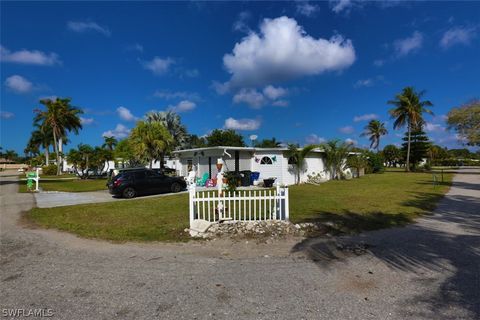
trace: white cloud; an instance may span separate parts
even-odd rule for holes
[[[346,138],[348,139],[345,139],[345,143],[355,145],[359,144],[358,143],[358,141],[350,138]]]
[[[351,126],[343,126],[345,127],[341,127],[338,129],[341,133],[346,134],[350,134],[354,132],[356,130]]]
[[[455,45],[469,45],[474,37],[476,36],[475,28],[459,27],[455,27],[446,31],[443,35],[440,41],[440,45],[443,49],[447,49]]]
[[[277,101],[273,101],[272,104],[273,106],[286,107],[289,105],[289,101],[285,100],[275,100]]]
[[[331,10],[338,14],[339,13],[340,13],[343,11],[349,11],[349,10],[354,4],[352,0],[330,0],[330,3],[333,5]]]
[[[14,113],[6,111],[0,111],[0,119],[10,119],[14,117]]]
[[[106,131],[101,135],[104,137],[114,137],[119,139],[127,137],[129,135],[130,131],[127,127],[121,124],[117,124],[115,128],[116,129]]]
[[[418,50],[422,47],[424,39],[424,38],[423,34],[418,31],[414,31],[414,33],[409,37],[402,39],[395,40],[393,44],[396,56],[398,57],[402,57],[414,52]]]
[[[25,78],[19,75],[12,75],[5,80],[5,86],[9,89],[16,93],[22,94],[31,92],[32,91],[34,87],[32,83],[33,82],[31,82]]]
[[[354,84],[354,88],[369,87],[373,86],[374,84],[374,79],[370,78],[366,79],[363,79],[359,80]]]
[[[225,120],[224,128],[226,129],[230,129],[246,131],[251,131],[256,130],[260,127],[261,123],[261,119],[235,119],[231,117]]]
[[[240,32],[247,33],[247,34],[251,31],[247,23],[251,18],[251,16],[250,12],[246,11],[243,11],[238,14],[238,18],[237,19],[234,23],[232,27],[234,31],[238,31]]]
[[[139,43],[135,43],[126,47],[126,50],[131,51],[135,51],[142,52],[144,51],[144,47],[140,44]]]
[[[280,87],[275,87],[271,85],[267,85],[263,90],[263,94],[268,98],[272,100],[275,100],[284,96],[287,95],[288,91],[287,89]]]
[[[89,125],[94,123],[94,119],[92,118],[88,118],[80,117],[81,124],[84,125]]]
[[[371,120],[378,119],[379,116],[376,114],[362,114],[364,115],[356,116],[353,119],[354,122],[367,121]]]
[[[320,144],[326,142],[326,139],[315,134],[309,134],[305,139],[305,141],[309,144]]]
[[[297,13],[305,16],[308,17],[314,16],[320,9],[320,7],[318,5],[309,3],[308,1],[298,1],[296,4],[296,9]]]
[[[67,28],[72,31],[79,33],[83,33],[91,31],[97,32],[102,34],[106,36],[110,36],[111,34],[110,30],[106,27],[100,25],[94,22],[76,21],[69,21],[67,24]]]
[[[445,131],[445,127],[440,124],[435,124],[430,122],[426,122],[425,125],[425,131],[430,132],[443,132]]]
[[[266,100],[263,94],[259,92],[255,89],[244,89],[246,88],[242,89],[234,95],[233,99],[234,103],[245,103],[249,105],[250,107],[258,109],[265,105],[267,101]]]
[[[134,116],[128,108],[121,106],[116,109],[116,111],[118,115],[122,120],[129,121],[133,121],[137,120],[137,117]]]
[[[174,105],[170,105],[167,109],[178,113],[190,111],[196,108],[196,104],[194,102],[187,100],[183,100],[178,103],[179,104]]]
[[[167,90],[156,90],[153,95],[154,97],[161,98],[166,100],[179,99],[193,100],[197,101],[201,100],[200,96],[196,93],[194,92],[178,91],[175,92]]]
[[[308,35],[302,27],[298,25],[296,20],[284,16],[274,19],[265,19],[261,24],[259,33],[251,32],[239,42],[235,46],[231,54],[226,54],[223,58],[223,62],[226,69],[231,75],[231,79],[223,85],[230,89],[242,87],[267,85],[272,83],[310,75],[317,75],[329,71],[337,71],[347,68],[355,62],[355,50],[350,40],[346,40],[340,35],[336,35],[327,40],[322,38],[316,39]]]
[[[384,65],[385,64],[385,60],[381,59],[376,59],[376,61],[375,59],[373,63],[376,67],[380,67]]]
[[[156,75],[162,75],[168,72],[171,65],[175,63],[173,59],[168,57],[164,59],[156,56],[151,61],[147,61],[143,62],[143,64],[144,68],[151,71]]]
[[[12,52],[6,48],[0,45],[0,62],[7,62],[23,64],[39,65],[46,66],[50,66],[61,63],[56,53],[48,53],[48,54],[38,50],[28,50],[24,49],[17,51]]]
[[[182,74],[186,77],[191,78],[195,78],[199,76],[200,74],[199,70],[197,69],[185,69]]]

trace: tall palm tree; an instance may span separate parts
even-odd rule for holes
[[[395,130],[406,126],[408,131],[406,167],[406,171],[410,171],[410,157],[411,135],[412,130],[420,127],[424,122],[423,115],[424,113],[433,114],[431,110],[426,108],[434,105],[428,100],[421,100],[425,93],[425,91],[418,92],[412,87],[405,87],[402,92],[396,95],[394,100],[387,101],[387,103],[395,107],[389,111],[391,118],[395,120],[393,126]]]
[[[334,139],[322,144],[322,148],[324,152],[325,156],[325,162],[326,168],[330,173],[332,179],[340,179],[344,176],[343,172],[347,165],[347,159],[350,153],[353,145],[345,142],[340,142],[340,140]]]
[[[115,146],[118,144],[118,140],[115,137],[111,136],[104,136],[104,142],[102,146],[102,148],[105,148],[111,151],[113,151]]]
[[[36,149],[43,148],[44,152],[45,160],[45,165],[49,165],[50,147],[53,143],[53,139],[51,130],[47,130],[50,128],[42,128],[36,125],[36,130],[33,131],[29,140],[27,144],[27,147]]]
[[[73,131],[76,135],[82,127],[80,117],[83,112],[82,110],[70,104],[71,98],[56,98],[56,100],[46,99],[40,100],[40,103],[45,106],[46,110],[35,110],[36,114],[34,121],[45,133],[51,130],[53,138],[53,142],[57,163],[57,175],[61,174],[60,167],[61,169],[61,158],[59,148],[60,143],[59,139],[67,136],[67,133]]]
[[[164,168],[164,158],[166,153],[170,151],[174,141],[167,129],[159,122],[138,121],[136,127],[132,131],[129,139],[135,155],[142,160],[148,160],[151,169],[154,160],[160,160],[160,168]]]
[[[157,112],[153,111],[146,114],[146,120],[149,122],[158,122],[162,124],[168,131],[173,139],[173,148],[175,149],[182,148],[188,141],[189,136],[186,128],[181,122],[180,116],[176,113],[172,111],[165,111]]]
[[[380,140],[381,136],[388,134],[388,132],[386,128],[385,129],[385,124],[381,122],[378,120],[372,120],[365,126],[364,131],[361,135],[362,137],[367,136],[368,136],[371,143],[370,146],[371,149],[375,149],[379,151]]]
[[[300,149],[296,144],[288,144],[288,151],[285,153],[289,160],[289,164],[293,164],[295,166],[296,176],[296,184],[298,185],[300,182],[302,169],[304,168],[305,160],[306,156],[311,152],[318,146],[314,145],[308,145]]]

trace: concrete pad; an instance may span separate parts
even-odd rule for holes
[[[117,200],[106,191],[96,191],[94,192],[80,192],[76,193],[64,192],[43,192],[35,193],[35,197],[38,208],[44,208],[64,206],[75,205],[79,204],[96,203],[107,202]]]

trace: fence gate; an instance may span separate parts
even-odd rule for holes
[[[198,191],[193,184],[189,189],[189,198],[190,226],[196,220],[201,220],[209,222],[230,221],[236,221],[240,222],[251,221],[289,220],[289,198],[288,187],[281,187],[277,186],[276,189],[246,190],[238,190],[235,192],[228,192],[224,191],[220,196],[216,190]]]

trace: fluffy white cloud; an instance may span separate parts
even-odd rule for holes
[[[459,45],[460,44],[465,45],[469,45],[474,37],[476,36],[476,31],[474,27],[469,28],[465,27],[455,27],[446,31],[443,35],[440,41],[440,45],[443,49],[447,49],[455,45]]]
[[[197,101],[201,100],[200,96],[196,93],[194,92],[178,91],[175,92],[167,90],[156,90],[153,95],[154,97],[161,98],[167,100],[178,99],[193,100]]]
[[[12,75],[5,80],[5,86],[9,89],[16,93],[22,94],[24,93],[28,93],[32,91],[34,87],[32,83],[33,82],[31,82],[25,78],[19,75]]]
[[[261,123],[261,120],[257,119],[235,119],[231,117],[225,120],[224,128],[226,129],[230,129],[246,131],[251,131],[256,130],[260,127]]]
[[[440,124],[430,123],[432,122],[426,122],[425,125],[425,131],[430,132],[443,132],[445,131],[445,127]]]
[[[409,37],[402,39],[395,40],[393,44],[396,56],[399,57],[405,56],[418,50],[422,47],[424,39],[424,38],[423,34],[418,31],[414,31],[414,33]]]
[[[24,49],[17,51],[13,52],[4,47],[0,45],[0,62],[9,62],[23,64],[40,65],[45,66],[49,66],[61,63],[56,53],[48,53],[48,54],[38,50],[28,50]]]
[[[0,119],[10,119],[14,117],[14,113],[6,111],[0,111]]]
[[[298,25],[296,20],[284,16],[274,19],[265,19],[261,24],[259,33],[251,32],[234,46],[233,53],[224,55],[223,60],[225,68],[231,75],[230,81],[225,84],[229,89],[234,88],[254,86],[262,86],[303,76],[316,75],[329,71],[341,70],[347,68],[355,62],[355,50],[350,40],[346,40],[340,35],[336,35],[327,40],[322,38],[316,39],[308,35],[302,27]]]
[[[341,133],[346,134],[350,134],[354,132],[356,130],[351,126],[343,126],[345,127],[341,127],[338,129]]]
[[[100,33],[108,37],[108,36],[112,35],[109,29],[94,22],[74,21],[69,21],[67,24],[67,28],[72,31],[76,32],[81,33],[92,31]]]
[[[183,100],[178,103],[179,104],[174,105],[170,105],[167,109],[178,113],[190,111],[196,108],[196,104],[194,102],[187,100]]]
[[[247,24],[248,20],[250,20],[251,16],[250,12],[246,11],[243,11],[238,14],[238,18],[237,19],[232,26],[233,30],[242,32],[247,33],[251,32],[250,31],[250,29]]]
[[[263,90],[263,94],[268,98],[272,100],[276,100],[277,99],[285,96],[288,92],[288,90],[281,87],[275,87],[271,85],[267,85]]]
[[[308,1],[298,1],[296,4],[296,9],[297,13],[305,16],[308,17],[314,16],[320,9],[320,7],[318,5],[309,3]]]
[[[371,120],[378,119],[379,116],[376,114],[362,114],[364,115],[356,116],[353,119],[354,122],[367,121]]]
[[[156,75],[162,75],[168,72],[171,65],[175,63],[173,59],[168,57],[164,59],[156,56],[151,61],[147,61],[143,62],[143,64],[144,68],[151,71]]]
[[[345,139],[345,143],[355,145],[359,144],[358,143],[358,141],[350,138],[346,138],[348,139]]]
[[[305,139],[305,141],[309,144],[318,144],[326,142],[326,139],[315,134],[309,134]]]
[[[236,103],[245,103],[249,105],[250,107],[255,108],[260,108],[265,105],[267,101],[262,93],[259,92],[255,89],[244,89],[246,88],[242,89],[234,95],[233,100]]]
[[[285,100],[275,100],[277,101],[273,101],[272,104],[273,106],[286,107],[289,105],[289,101]]]
[[[121,124],[117,124],[115,128],[116,129],[106,131],[101,135],[104,137],[114,137],[120,139],[127,137],[129,135],[130,131],[127,127]]]
[[[94,119],[92,118],[88,118],[80,117],[81,124],[84,125],[89,125],[94,123]]]
[[[120,118],[126,121],[134,121],[138,118],[132,114],[130,110],[125,107],[121,106],[122,107],[118,107],[116,110],[117,113]]]
[[[343,11],[348,11],[354,4],[355,3],[351,0],[330,0],[330,2],[332,5],[332,11],[333,11],[338,14],[339,13],[340,13]]]
[[[363,79],[359,80],[354,84],[354,88],[369,87],[373,86],[374,84],[374,79],[370,78],[366,79]]]

